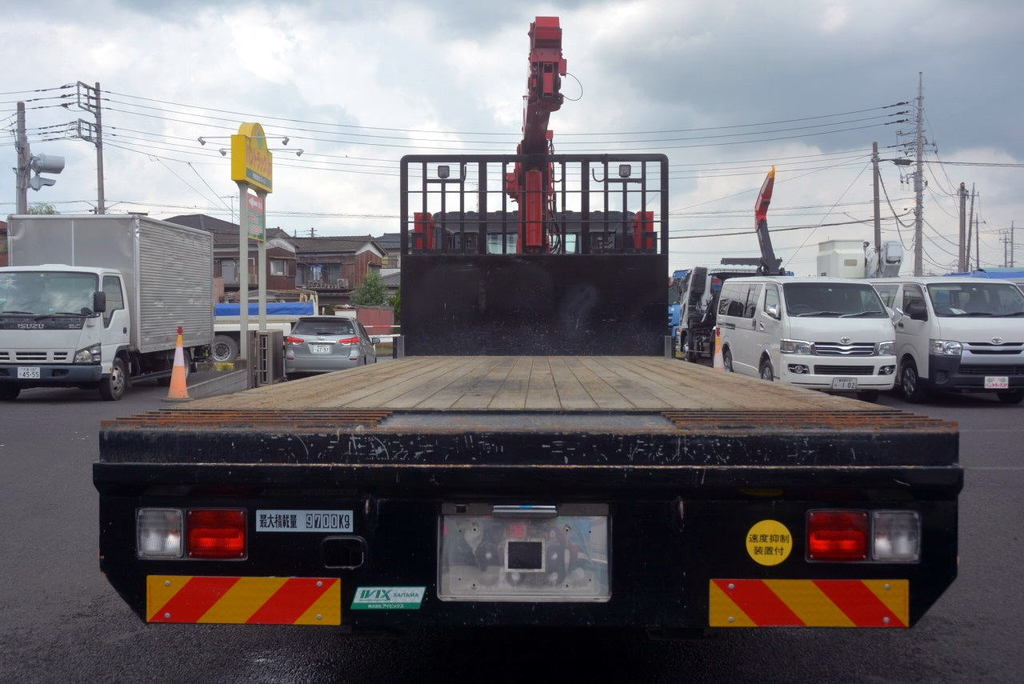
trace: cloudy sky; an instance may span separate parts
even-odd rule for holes
[[[65,139],[67,122],[93,117],[75,106],[75,82],[100,83],[104,92],[105,190],[109,212],[146,211],[158,217],[201,212],[229,219],[237,201],[226,158],[218,152],[241,121],[259,121],[275,141],[275,190],[268,203],[268,224],[319,235],[395,232],[398,228],[398,158],[405,153],[460,152],[513,153],[520,133],[530,23],[536,15],[559,15],[570,75],[562,89],[568,99],[551,120],[557,152],[665,151],[671,162],[671,267],[717,263],[722,256],[756,256],[751,207],[766,171],[774,162],[779,172],[769,220],[777,251],[797,274],[813,273],[818,241],[872,238],[870,143],[878,141],[884,158],[898,158],[913,129],[908,106],[886,107],[916,98],[919,72],[923,72],[927,150],[924,242],[926,269],[944,273],[955,263],[959,182],[978,188],[982,265],[1003,264],[1003,232],[1015,221],[1024,225],[1024,148],[1020,37],[1024,7],[1018,0],[957,2],[942,0],[781,0],[777,3],[688,0],[517,2],[254,2],[94,0],[85,11],[77,1],[7,2],[0,51],[4,69],[0,77],[0,155],[6,169],[15,165],[13,137],[15,101],[25,99],[32,152],[65,155],[68,164],[55,186],[30,193],[29,202],[52,202],[61,213],[88,212],[96,203],[95,149],[83,140]],[[893,207],[883,206],[883,237],[912,245],[913,193],[894,164],[883,162],[882,177]],[[14,211],[14,173],[0,182],[0,214]]]

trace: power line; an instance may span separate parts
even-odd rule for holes
[[[520,133],[500,132],[451,131],[367,126],[299,119],[208,107],[139,96],[121,92],[107,90],[108,93],[128,98],[157,103],[249,117],[265,120],[274,120],[295,123],[366,130],[414,133],[499,136],[518,138]],[[764,122],[695,128],[634,131],[619,131],[584,133],[560,133],[559,137],[595,135],[639,135],[689,132],[763,126],[848,116],[891,108],[908,104],[904,102],[836,113]]]
[[[837,204],[841,201],[868,167],[872,165],[869,161],[854,178],[829,210],[825,214],[822,218],[826,218],[834,209]],[[804,246],[813,234],[815,230],[812,230],[805,238],[798,249],[797,252],[804,247]],[[786,263],[787,265],[795,255],[795,252]]]

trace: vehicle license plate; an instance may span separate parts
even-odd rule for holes
[[[985,376],[984,381],[984,385],[985,389],[1008,389],[1009,385],[1008,376]]]
[[[331,352],[331,345],[323,344],[310,344],[310,351],[313,353],[326,354]]]
[[[18,367],[17,376],[20,379],[40,379],[40,367]]]
[[[833,378],[831,386],[832,390],[851,391],[856,390],[858,384],[856,378],[852,378],[836,377],[838,378]]]
[[[607,505],[562,505],[552,517],[521,517],[492,514],[492,507],[484,504],[453,505],[445,503],[440,520],[439,599],[447,601],[601,602],[610,600],[610,569],[609,564],[610,532]]]

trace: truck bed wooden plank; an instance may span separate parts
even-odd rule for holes
[[[492,410],[520,410],[525,408],[530,375],[533,362],[532,357],[514,357],[512,369],[502,385],[486,407]]]
[[[342,409],[507,411],[526,410],[571,412],[582,411],[722,410],[834,410],[857,411],[878,409],[876,405],[774,383],[769,383],[681,361],[651,357],[413,357],[193,402],[187,408],[232,409]]]
[[[494,397],[499,392],[512,371],[514,364],[513,359],[506,358],[500,360],[490,371],[476,382],[451,407],[455,409],[480,409],[488,406]]]

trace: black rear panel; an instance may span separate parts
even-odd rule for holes
[[[667,160],[663,155],[554,155],[548,158],[552,192],[543,228],[548,239],[548,254],[523,254],[518,250],[519,208],[504,190],[504,178],[523,157],[517,156],[409,156],[402,159],[402,327],[407,355],[661,355],[666,326],[668,217]],[[433,223],[429,240],[417,233],[417,218],[428,215]],[[648,232],[638,237],[637,222],[649,215]]]

